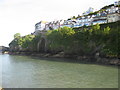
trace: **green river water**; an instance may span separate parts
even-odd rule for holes
[[[6,54],[2,55],[0,55],[0,80],[1,78],[0,83],[1,84],[3,88],[118,88],[118,67],[100,65],[90,64],[66,62],[65,61],[64,59],[53,59],[49,58],[49,59],[42,58],[38,58],[27,56],[14,56]]]

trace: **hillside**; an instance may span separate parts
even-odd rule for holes
[[[79,55],[93,55],[93,56],[98,52],[102,55],[104,56],[117,57],[119,56],[120,50],[118,50],[119,46],[118,43],[119,45],[120,37],[119,39],[120,31],[120,25],[119,27],[120,21],[118,21],[118,22],[106,24],[102,24],[100,25],[98,24],[93,26],[87,27],[73,28],[63,27],[65,28],[60,28],[56,30],[50,30],[45,34],[44,39],[42,36],[44,35],[40,34],[36,36],[32,35],[27,35],[23,37],[20,37],[20,36],[14,39],[10,44],[11,51],[17,52],[18,51],[23,52],[21,51],[32,52],[36,52],[41,53],[39,52],[46,53],[44,52],[57,53],[62,51],[66,54]]]

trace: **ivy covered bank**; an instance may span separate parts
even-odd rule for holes
[[[59,28],[55,30],[44,31],[37,35],[33,35],[31,34],[24,36],[22,36],[18,33],[14,35],[14,40],[11,41],[9,45],[10,49],[10,54],[19,54],[34,55],[42,57],[72,57],[80,60],[84,60],[96,62],[102,62],[104,63],[109,62],[109,63],[114,64],[120,65],[120,59],[119,61],[120,55],[120,44],[119,46],[120,38],[120,25],[119,27],[120,21],[116,21],[118,22],[103,24],[99,25],[99,24],[94,25],[86,27],[87,26],[85,26],[78,28],[71,28],[67,27]],[[104,59],[107,58],[109,59]],[[108,61],[110,60],[110,62]]]

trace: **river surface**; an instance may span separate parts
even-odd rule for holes
[[[5,88],[117,88],[118,86],[118,68],[116,67],[111,66],[107,66],[91,64],[77,63],[67,62],[66,63],[64,59],[50,59],[52,58],[46,59],[27,56],[14,56],[6,54],[3,55],[0,55],[0,63],[2,63],[2,66],[0,71],[2,76],[2,87]]]

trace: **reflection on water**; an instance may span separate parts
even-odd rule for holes
[[[45,59],[34,58],[26,56],[10,56],[6,54],[7,55],[0,55],[0,59],[2,56],[2,60],[1,58],[0,60],[4,61],[2,63],[2,76],[3,74],[2,80],[3,88],[117,88],[118,86],[118,69],[115,67],[111,67],[98,65],[90,64],[84,64],[76,63],[62,62],[56,61],[49,58],[51,60]]]

